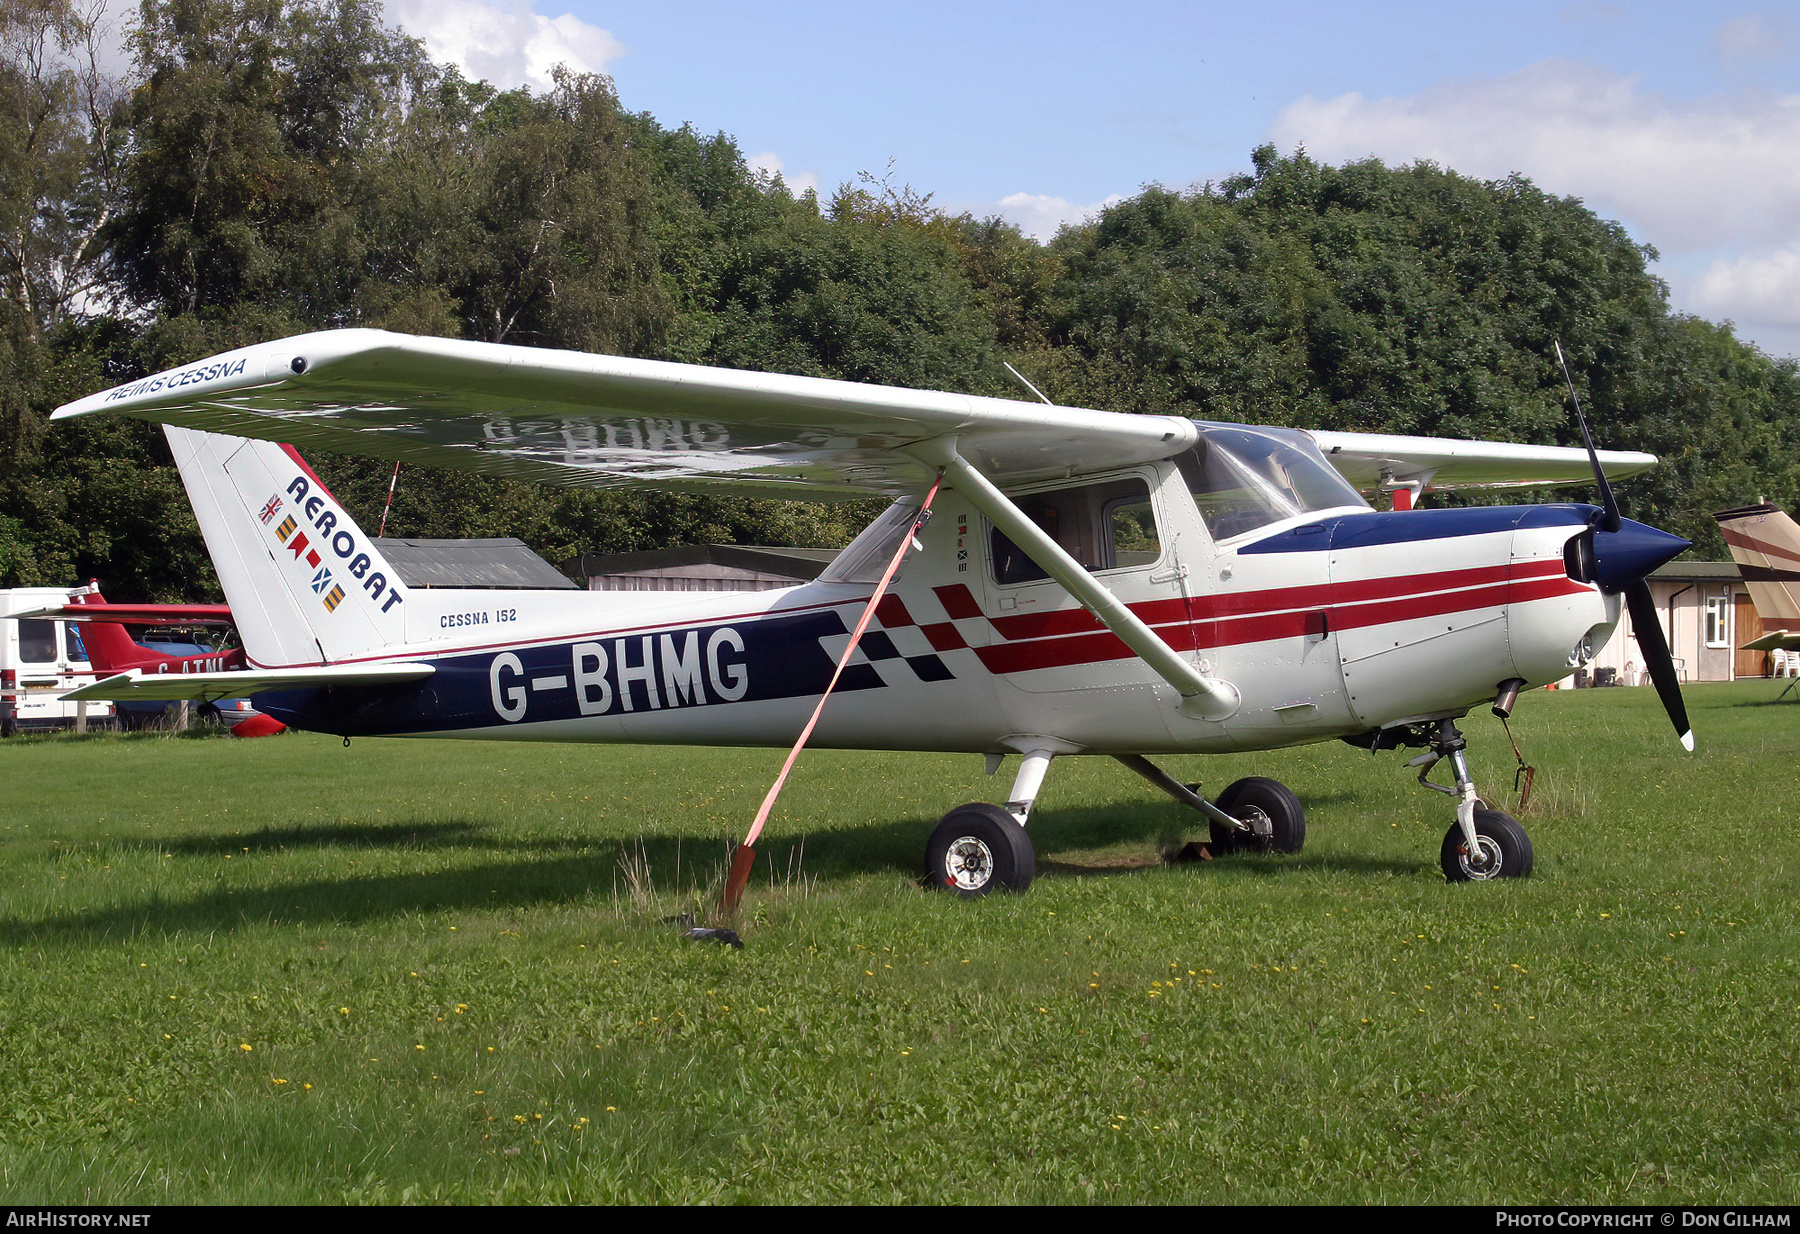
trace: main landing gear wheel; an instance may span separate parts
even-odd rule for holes
[[[1533,848],[1525,830],[1512,816],[1499,811],[1478,808],[1473,815],[1479,850],[1472,854],[1466,843],[1460,824],[1453,824],[1446,835],[1441,852],[1441,865],[1446,878],[1449,882],[1482,881],[1493,879],[1526,877],[1531,871],[1533,863]]]
[[[971,899],[996,890],[1023,892],[1030,886],[1035,870],[1035,852],[1025,829],[1005,809],[991,804],[975,803],[958,807],[946,815],[934,829],[926,850],[926,877],[929,884]]]
[[[1232,783],[1218,797],[1215,804],[1223,811],[1250,824],[1251,832],[1232,830],[1216,820],[1210,824],[1210,847],[1216,857],[1235,851],[1297,853],[1302,849],[1305,837],[1304,810],[1298,798],[1288,787],[1273,779],[1250,777]]]

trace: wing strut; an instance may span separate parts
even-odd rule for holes
[[[1191,718],[1216,721],[1232,716],[1240,704],[1240,693],[1231,683],[1206,676],[1183,658],[958,452],[955,438],[942,438],[909,447],[909,453],[946,471],[952,484],[996,527],[1089,610],[1183,698],[1178,710]]]

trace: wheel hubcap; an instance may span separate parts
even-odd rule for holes
[[[1258,807],[1251,806],[1239,810],[1238,817],[1247,827],[1248,831],[1239,833],[1239,842],[1267,852],[1273,846],[1273,824],[1267,813]]]
[[[966,836],[954,841],[947,850],[944,863],[946,882],[960,891],[980,891],[991,881],[994,871],[993,851],[978,837]]]
[[[1458,849],[1458,859],[1461,870],[1471,880],[1485,880],[1497,877],[1501,874],[1502,856],[1498,843],[1488,836],[1482,835],[1477,837],[1478,850],[1472,855],[1465,844]]]

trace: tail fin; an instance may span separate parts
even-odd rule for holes
[[[1761,504],[1713,514],[1747,585],[1759,615],[1766,624],[1786,623],[1789,628],[1800,628],[1800,541],[1800,525],[1775,505]]]
[[[109,675],[152,662],[157,658],[172,659],[138,645],[123,625],[113,622],[91,621],[79,623],[79,635],[89,663],[98,674]],[[104,602],[98,592],[72,599],[71,604],[80,605],[89,601]]]
[[[268,668],[328,664],[379,654],[404,643],[404,607],[407,589],[373,543],[291,447],[165,426],[171,448],[251,664]]]
[[[91,620],[71,623],[71,631],[78,631],[88,662],[98,674],[109,675],[140,669],[155,673],[178,672],[212,672],[244,668],[242,652],[236,649],[197,655],[175,655],[152,648],[136,641],[127,626],[118,622]],[[104,597],[96,590],[71,599],[70,606],[105,605]],[[180,615],[171,612],[170,623],[180,623]]]

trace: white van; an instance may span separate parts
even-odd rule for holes
[[[62,700],[61,694],[97,680],[81,641],[80,623],[49,618],[14,619],[11,614],[62,606],[91,588],[0,588],[0,728],[41,729],[75,725],[83,705]],[[114,712],[112,703],[90,702],[85,705],[85,720],[110,722]],[[10,702],[11,716],[5,714]]]

